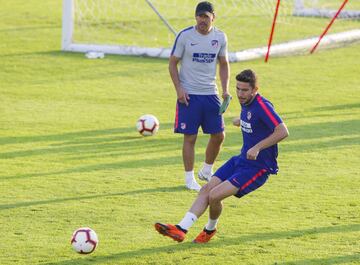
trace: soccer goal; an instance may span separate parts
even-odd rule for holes
[[[184,28],[195,24],[194,15],[195,6],[200,1],[188,0],[63,0],[63,22],[62,49],[66,51],[83,52],[91,51],[112,54],[146,56],[164,58],[169,57],[171,49],[176,33]],[[215,26],[224,31],[228,35],[229,47],[229,59],[233,62],[260,58],[265,56],[275,12],[277,14],[270,54],[272,56],[285,56],[309,52],[331,20],[344,2],[344,0],[267,0],[212,0],[216,13]],[[360,41],[360,1],[353,1],[349,0],[345,5],[321,42],[318,49],[339,47]]]

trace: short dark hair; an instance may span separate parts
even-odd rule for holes
[[[257,85],[257,77],[256,73],[252,70],[250,69],[246,69],[241,72],[236,76],[236,80],[242,82],[249,83],[252,88],[255,88]]]
[[[202,1],[204,2],[199,2],[197,6],[196,5],[195,16],[200,16],[200,15],[205,13],[208,12],[212,14],[214,14],[214,8],[213,4],[207,1]]]

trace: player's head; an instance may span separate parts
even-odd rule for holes
[[[215,16],[214,8],[212,4],[213,3],[211,3],[207,1],[204,1],[197,4],[195,11],[195,16],[197,24],[196,26],[198,31],[203,34],[207,34],[210,30],[212,28],[212,24],[214,20]]]
[[[257,93],[258,88],[257,83],[257,77],[255,73],[255,72],[250,69],[246,69],[238,74],[236,77],[237,82],[236,85],[236,90],[238,99],[240,103],[240,104],[244,104],[246,105],[252,102]]]

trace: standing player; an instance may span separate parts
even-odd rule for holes
[[[252,70],[245,70],[236,76],[237,84],[236,83],[237,96],[242,108],[240,117],[233,121],[234,125],[241,127],[243,138],[243,145],[240,155],[233,157],[215,172],[209,183],[202,187],[200,192],[189,211],[185,215],[179,224],[175,225],[156,223],[155,228],[158,232],[175,240],[181,243],[185,238],[186,232],[193,224],[206,210],[210,205],[208,222],[202,232],[197,236],[193,242],[198,243],[206,243],[215,235],[218,219],[222,211],[222,200],[230,196],[234,195],[239,198],[255,190],[264,184],[268,178],[269,174],[276,174],[278,170],[277,162],[276,160],[278,153],[277,143],[288,136],[288,129],[274,109],[272,104],[258,93],[257,78],[255,74]]]
[[[195,11],[196,25],[187,28],[183,30],[177,35],[171,54],[169,62],[169,70],[177,95],[177,102],[174,132],[184,134],[183,143],[183,160],[185,171],[185,177],[186,187],[190,189],[199,191],[201,187],[196,181],[194,175],[194,168],[195,146],[199,127],[201,126],[204,134],[210,134],[210,138],[207,146],[204,165],[198,174],[199,178],[208,181],[212,175],[212,166],[219,152],[222,143],[224,139],[224,124],[222,116],[218,114],[221,103],[218,95],[216,83],[216,66],[219,61],[219,74],[221,81],[223,100],[231,95],[228,93],[229,79],[229,65],[227,53],[227,38],[225,34],[213,26],[215,15],[213,5],[207,1],[198,3]],[[178,64],[181,60],[181,64],[180,73],[178,70]]]

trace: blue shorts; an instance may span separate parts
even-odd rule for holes
[[[239,190],[235,196],[239,198],[257,189],[263,185],[267,180],[270,173],[266,169],[258,168],[248,164],[244,159],[238,156],[234,156],[219,168],[213,175],[217,177],[223,181],[228,181],[235,186],[239,188]]]
[[[219,115],[219,111],[221,104],[220,100],[218,95],[195,95],[191,94],[190,97],[188,106],[178,101],[176,107],[176,111],[174,129],[175,133],[189,134],[190,135],[197,134],[200,125],[204,134],[214,134],[219,133],[224,131],[224,123],[222,115]]]

